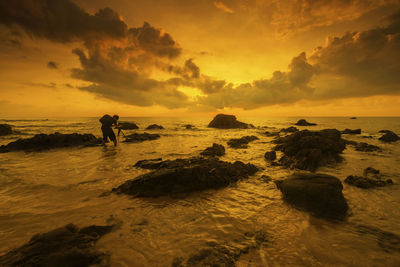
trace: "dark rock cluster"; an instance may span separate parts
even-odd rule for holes
[[[383,131],[380,131],[384,133],[385,134],[378,139],[382,141],[385,142],[395,142],[399,140],[400,140],[400,137],[398,135],[391,131],[387,130]]]
[[[145,141],[160,139],[160,135],[156,134],[150,134],[145,132],[141,134],[139,133],[135,133],[128,135],[125,136],[125,140],[122,142],[133,143],[137,143]]]
[[[382,176],[379,170],[376,169],[371,167],[367,167],[363,172],[363,176],[349,175],[344,181],[345,183],[361,188],[368,189],[366,188],[382,187],[384,186],[393,184],[393,181],[390,179],[385,179],[387,180],[382,179]]]
[[[259,140],[259,138],[255,136],[243,136],[245,137],[237,138],[230,139],[227,143],[230,147],[235,148],[246,148],[248,147],[248,143],[253,141],[255,140]]]

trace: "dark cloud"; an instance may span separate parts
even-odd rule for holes
[[[47,67],[51,69],[58,69],[58,64],[57,63],[53,61],[49,61],[47,64]]]
[[[30,87],[32,86],[35,87],[40,87],[52,89],[56,89],[57,88],[57,84],[53,82],[46,84],[48,83],[41,83],[30,82],[26,83],[23,83],[23,85],[26,85]]]

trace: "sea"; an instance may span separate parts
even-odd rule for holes
[[[291,126],[300,118],[292,117],[239,117],[240,121],[253,124],[256,128],[225,130],[206,128],[212,117],[194,118],[121,117],[121,121],[134,122],[139,126],[139,130],[123,130],[124,134],[149,132],[160,134],[161,139],[139,143],[120,143],[115,148],[111,142],[106,146],[61,148],[38,152],[13,152],[0,154],[0,255],[27,243],[33,235],[46,232],[70,223],[79,226],[117,224],[118,228],[100,239],[96,245],[97,249],[110,255],[110,266],[170,266],[177,259],[186,259],[212,243],[233,247],[250,247],[236,260],[236,266],[400,266],[400,142],[384,143],[378,140],[381,130],[390,130],[400,135],[400,117],[360,117],[353,119],[346,117],[306,117],[307,121],[318,125],[298,128],[311,130],[330,129],[362,129],[361,135],[342,135],[346,139],[381,146],[382,152],[359,152],[349,145],[343,152],[343,162],[318,169],[318,172],[335,176],[343,182],[348,175],[361,175],[366,167],[378,168],[384,177],[393,180],[394,185],[372,189],[362,189],[343,183],[343,193],[350,207],[348,219],[340,222],[316,218],[285,203],[280,192],[273,181],[286,178],[296,171],[278,166],[272,166],[264,160],[264,153],[273,149],[272,138],[263,133]],[[219,159],[230,162],[240,161],[258,166],[260,171],[246,179],[219,190],[208,190],[177,197],[137,198],[120,194],[103,194],[123,183],[150,171],[134,167],[138,160],[160,158],[164,160],[198,156],[200,152],[215,143],[224,145],[227,153]],[[17,133],[9,136],[0,137],[0,145],[41,133],[90,133],[101,137],[99,118],[1,118],[0,123],[10,124]],[[235,149],[227,146],[227,140],[253,134],[260,139],[250,143],[248,149]],[[144,130],[150,124],[161,124],[165,130]],[[256,237],[262,233],[263,241],[258,242]],[[194,129],[185,129],[186,124],[194,125]],[[269,176],[273,180],[268,182],[264,176]],[[125,139],[120,134],[119,141]]]

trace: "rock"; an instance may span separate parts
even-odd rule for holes
[[[303,126],[314,126],[318,124],[312,123],[307,122],[305,119],[301,119],[294,125]]]
[[[189,130],[191,129],[195,129],[196,127],[194,125],[188,124],[183,126],[185,127],[185,128]]]
[[[266,182],[268,182],[272,181],[272,178],[270,176],[266,175],[262,175],[261,178],[262,179]]]
[[[235,148],[246,148],[248,147],[247,144],[255,140],[259,140],[259,138],[255,136],[243,136],[245,137],[238,138],[234,138],[229,140],[227,143],[230,147]]]
[[[357,119],[357,117],[351,117],[348,119]]]
[[[264,134],[269,137],[275,137],[279,136],[279,132],[272,132],[266,131]]]
[[[400,140],[400,137],[396,134],[390,131],[387,131],[383,136],[378,139],[384,142],[394,142]]]
[[[164,129],[164,127],[160,125],[154,124],[150,125],[145,129],[147,130],[162,129]]]
[[[282,128],[280,131],[280,132],[291,133],[299,131],[298,128],[297,128],[293,126],[286,128]]]
[[[219,114],[214,117],[214,119],[209,123],[208,127],[214,128],[225,129],[231,129],[236,128],[245,129],[252,128],[251,125],[238,121],[234,115]]]
[[[13,133],[11,125],[5,124],[0,124],[0,136],[9,135]]]
[[[245,164],[237,160],[235,163],[224,162],[214,158],[191,158],[187,159],[178,159],[173,161],[169,161],[154,163],[153,167],[147,166],[150,168],[156,168],[156,170],[127,181],[118,187],[111,190],[116,193],[122,193],[139,197],[155,197],[180,193],[187,193],[209,189],[218,189],[227,186],[232,183],[252,175],[258,171],[257,167],[251,164]]]
[[[357,129],[353,130],[349,129],[344,129],[346,130],[342,131],[342,134],[361,134],[361,129]]]
[[[119,124],[122,130],[130,130],[139,129],[139,128],[135,123],[131,122],[120,122]]]
[[[358,143],[356,142],[355,146],[355,150],[364,152],[368,152],[381,151],[381,148],[377,146],[369,144],[364,142],[360,142]]]
[[[268,161],[274,161],[276,158],[276,152],[274,151],[268,151],[270,152],[266,152],[264,156],[264,158]]]
[[[146,169],[150,169],[155,168],[154,165],[155,164],[162,162],[162,158],[157,158],[155,159],[143,160],[139,160],[134,166],[134,167],[138,167]]]
[[[143,134],[135,133],[125,136],[126,139],[122,142],[132,143],[136,143],[146,141],[159,139],[160,137],[160,135],[156,134],[151,134],[144,132]]]
[[[371,176],[375,178],[381,178],[381,176],[380,171],[372,167],[367,167],[363,172],[363,176],[366,177]]]
[[[382,187],[384,186],[393,184],[393,183],[392,179],[382,180],[378,178],[372,178],[361,176],[357,176],[349,175],[344,181],[345,183],[356,186],[357,187],[367,189],[367,188]]]
[[[342,193],[343,186],[340,180],[333,176],[324,174],[298,173],[284,180],[276,181],[275,182],[278,188],[282,193],[284,200],[297,208],[311,212],[315,216],[340,220],[345,218],[348,209],[348,205]]]
[[[322,166],[332,163],[336,163],[341,161],[340,153],[345,149],[345,141],[341,137],[341,133],[335,129],[327,129],[319,131],[310,131],[306,130],[300,131],[279,139],[279,143],[275,148],[276,151],[282,151],[285,155],[278,161],[283,165],[287,167],[313,171]]]
[[[212,147],[209,147],[205,149],[205,150],[200,153],[200,155],[205,156],[210,156],[214,157],[223,156],[225,154],[225,150],[224,146],[219,144],[213,143]]]
[[[114,226],[98,226],[94,225],[79,229],[79,228],[72,224],[69,224],[46,233],[33,236],[27,244],[15,249],[0,257],[0,266],[69,266],[73,267],[88,266],[104,264],[108,260],[108,256],[104,253],[100,252],[95,249],[95,243],[104,235],[111,231]]]
[[[0,147],[0,152],[23,151],[39,151],[46,150],[54,148],[69,147],[76,146],[84,146],[96,145],[101,144],[101,139],[96,137],[91,134],[80,134],[76,133],[70,134],[63,134],[56,132],[57,133],[46,135],[48,134],[38,134],[31,138],[23,139],[19,139],[4,146],[4,145]]]
[[[387,130],[380,130],[379,133],[390,133],[393,131]]]

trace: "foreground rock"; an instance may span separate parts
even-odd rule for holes
[[[5,124],[0,124],[0,136],[9,135],[13,133],[11,125]]]
[[[213,145],[212,146],[207,148],[199,154],[201,154],[203,156],[209,156],[216,157],[223,156],[225,154],[225,150],[224,146],[219,144],[213,143]]]
[[[275,150],[282,151],[285,155],[278,161],[283,165],[287,167],[313,171],[322,166],[332,163],[340,162],[341,160],[340,154],[345,148],[345,141],[341,137],[341,133],[335,129],[327,129],[319,131],[311,131],[305,130],[294,133],[286,137],[280,138],[275,141],[279,143],[275,148]]]
[[[119,124],[122,130],[130,130],[139,129],[139,128],[135,123],[131,122],[120,122]]]
[[[312,123],[307,122],[305,119],[301,119],[294,125],[303,126],[314,126],[318,124]]]
[[[228,145],[233,148],[248,148],[248,143],[253,141],[255,140],[259,140],[259,138],[255,136],[243,136],[245,137],[230,139],[227,143]]]
[[[56,132],[57,133],[46,135],[48,134],[38,134],[31,138],[23,139],[19,139],[4,146],[4,145],[0,147],[0,152],[23,151],[40,151],[55,148],[69,147],[76,146],[81,146],[83,145],[88,146],[101,144],[101,139],[97,138],[91,134],[80,134],[76,133],[70,134],[63,134]]]
[[[344,129],[346,130],[342,131],[342,134],[361,134],[361,129],[353,129],[355,130],[348,129]]]
[[[160,139],[160,135],[156,134],[150,134],[145,132],[141,134],[137,133],[135,133],[128,135],[125,136],[126,139],[122,142],[133,143],[137,143],[145,141]]]
[[[160,125],[154,124],[150,125],[146,128],[146,130],[150,130],[159,129],[159,130],[164,129],[164,127]]]
[[[324,174],[319,174],[297,173],[285,180],[275,181],[278,188],[282,193],[284,200],[297,208],[310,212],[315,216],[333,219],[344,219],[347,213],[348,205],[342,193],[343,186],[340,180],[336,177]]]
[[[116,193],[122,193],[140,197],[155,197],[169,195],[179,193],[186,193],[210,189],[216,189],[225,187],[232,183],[245,178],[257,172],[258,168],[251,164],[245,164],[237,160],[235,163],[224,162],[214,158],[192,158],[188,159],[179,159],[172,161],[146,163],[147,168],[156,169],[149,173],[139,176],[132,180],[126,182],[118,187],[111,190]]]
[[[370,167],[367,167],[363,172],[363,176],[356,176],[351,175],[347,177],[344,181],[346,183],[360,188],[367,189],[367,188],[382,187],[388,185],[392,185],[393,181],[391,179],[383,180],[380,171],[374,168]]]
[[[400,140],[400,137],[396,134],[395,133],[390,131],[386,131],[386,133],[381,137],[378,139],[384,142],[394,142]]]
[[[219,114],[214,117],[214,119],[209,123],[208,127],[214,128],[225,129],[231,129],[238,128],[243,129],[252,128],[251,125],[238,121],[234,115]]]
[[[72,224],[70,224],[46,233],[33,236],[27,244],[15,249],[0,257],[0,266],[6,267],[9,266],[72,266],[70,267],[90,266],[103,264],[107,261],[108,257],[105,253],[100,252],[95,249],[95,243],[104,235],[111,231],[114,226],[98,226],[94,225],[79,229],[79,228]]]

